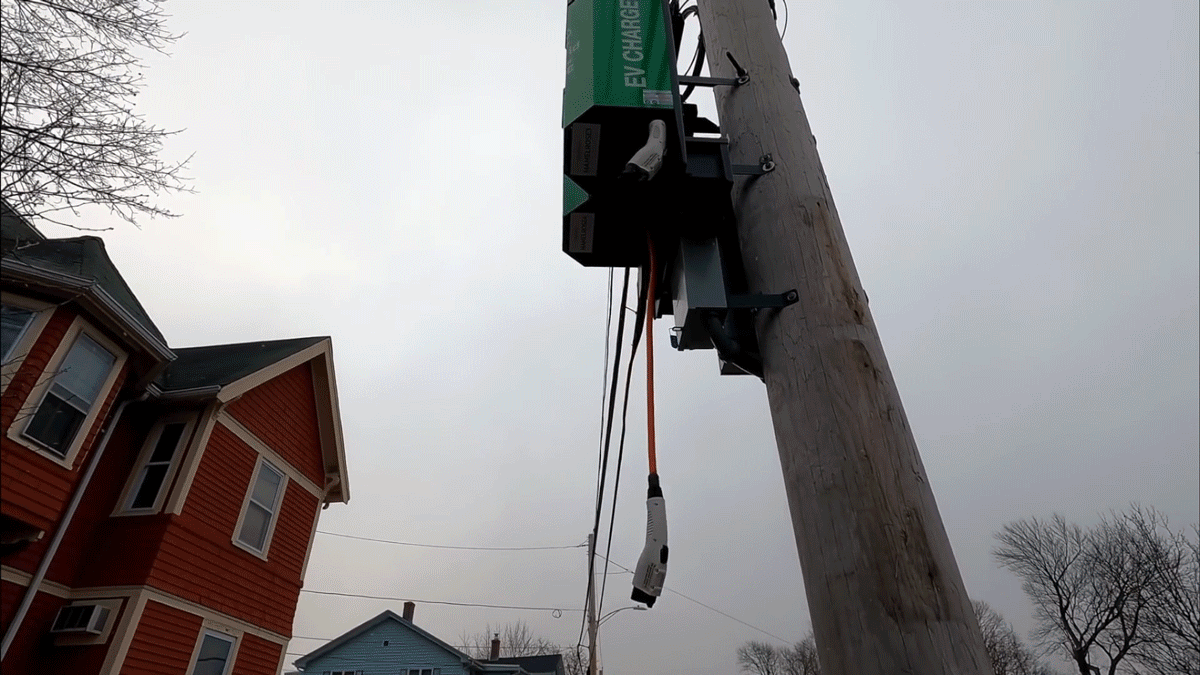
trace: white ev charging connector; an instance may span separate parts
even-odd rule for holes
[[[666,125],[662,120],[652,120],[649,125],[649,137],[645,145],[640,148],[630,159],[626,165],[623,174],[628,176],[632,176],[638,181],[647,181],[653,178],[662,166],[666,147],[666,140],[667,136]]]
[[[652,607],[662,591],[667,570],[668,548],[667,541],[668,535],[665,503],[656,473],[649,476],[649,485],[647,505],[647,528],[645,544],[634,571],[634,586],[631,599]]]

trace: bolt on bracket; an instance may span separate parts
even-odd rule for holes
[[[773,171],[776,167],[771,154],[765,154],[760,159],[758,165],[750,164],[732,164],[731,169],[733,174],[738,175],[759,176]]]

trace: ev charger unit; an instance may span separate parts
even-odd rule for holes
[[[697,107],[684,101],[694,87],[741,86],[751,81],[730,53],[726,55],[738,72],[738,78],[682,76],[677,72],[678,45],[684,22],[677,0],[570,0],[567,9],[566,70],[563,105],[563,202],[562,245],[564,252],[582,265],[592,267],[643,267],[647,264],[648,236],[653,239],[659,261],[656,297],[648,302],[657,317],[673,313],[672,345],[678,350],[717,349],[723,374],[762,374],[753,327],[754,311],[794,303],[795,293],[747,296],[731,201],[734,175],[759,175],[772,169],[767,154],[755,165],[734,165],[729,158],[728,143],[717,124],[698,115]]]
[[[697,86],[743,86],[752,80],[730,52],[725,54],[737,73],[737,78],[701,77],[703,41],[698,47],[696,70],[686,77],[677,73],[678,47],[685,19],[695,9],[681,10],[679,0],[567,0],[566,73],[563,106],[563,200],[562,245],[564,252],[582,265],[592,267],[641,267],[643,290],[655,289],[645,305],[652,319],[673,313],[672,345],[679,350],[716,349],[723,374],[763,374],[754,327],[755,311],[795,303],[796,291],[775,295],[747,294],[731,199],[734,175],[760,175],[774,168],[767,154],[755,165],[732,164],[727,141],[717,124],[699,116],[697,107],[685,101]],[[666,510],[654,456],[651,425],[646,542],[634,573],[632,599],[652,607],[663,588],[668,558]]]

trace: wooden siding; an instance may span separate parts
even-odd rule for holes
[[[0,581],[0,624],[6,627],[9,625],[17,606],[24,594],[27,587],[7,580]]]
[[[161,515],[149,515],[129,517],[111,517],[121,493],[135,468],[136,461],[148,432],[162,413],[148,405],[133,404],[128,406],[112,435],[103,459],[96,471],[47,575],[51,580],[75,587],[131,585],[140,585],[145,582],[156,555],[158,543],[170,521]]]
[[[174,519],[164,534],[150,578],[152,586],[284,635],[289,635],[301,584],[301,570],[319,500],[290,481],[286,487],[266,561],[234,545],[235,527],[259,455],[220,424],[211,435],[182,513]]]
[[[135,628],[135,634],[120,671],[122,675],[178,675],[185,673],[203,623],[201,617],[149,600]]]
[[[249,391],[228,407],[228,413],[303,474],[319,486],[325,484],[314,386],[310,363],[304,363],[282,374]]]
[[[277,675],[280,657],[283,646],[260,638],[250,634],[244,634],[241,641],[237,654],[232,675]]]
[[[3,564],[28,573],[32,574],[39,564],[42,557],[48,548],[54,530],[50,530],[38,541],[30,543],[19,551],[3,559]],[[0,474],[5,476],[3,488],[0,492],[8,491],[6,474]]]
[[[35,597],[24,619],[21,629],[12,643],[0,667],[0,671],[6,674],[23,673],[33,674],[40,673],[71,672],[50,668],[50,660],[60,648],[53,645],[52,639],[48,632],[59,609],[65,604],[66,600],[42,592]],[[24,594],[25,586],[3,582],[4,600],[5,606],[12,602],[13,610]],[[9,626],[7,615],[3,627]]]
[[[431,668],[440,669],[440,675],[467,675],[469,671],[464,666],[460,655],[448,651],[399,621],[388,618],[318,659],[311,660],[305,668],[305,673],[320,673],[333,670],[359,670],[364,675],[394,675],[405,668]]]
[[[13,425],[24,423],[29,411],[19,414],[76,314],[61,306],[55,312],[26,357],[0,401],[0,427],[4,432],[0,444],[0,468],[5,478],[5,488],[0,499],[0,508],[4,513],[48,532],[48,539],[81,474],[79,470],[87,460],[112,410],[113,404],[123,384],[129,368],[127,363],[109,392],[95,423],[89,428],[81,450],[75,457],[73,469],[69,470],[10,439],[7,434]]]

